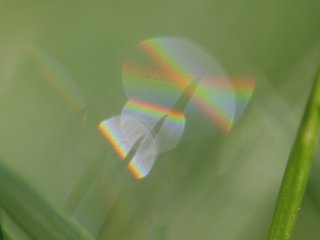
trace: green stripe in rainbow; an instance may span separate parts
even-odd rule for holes
[[[183,113],[172,110],[156,105],[136,99],[130,99],[128,102],[128,110],[141,115],[147,116],[151,116],[156,119],[159,120],[162,116],[167,115],[174,121],[183,121],[185,117]]]
[[[188,85],[190,81],[192,81],[194,76],[189,75],[187,71],[182,67],[174,56],[172,56],[164,44],[160,41],[156,39],[154,40],[144,41],[139,45],[141,49],[143,49],[160,68],[164,73],[168,75],[173,79],[175,79],[176,83],[181,87],[183,88],[187,85]]]
[[[255,87],[255,82],[256,82],[254,78],[242,78],[240,79],[234,79],[232,80],[234,91],[236,97],[236,101],[239,102],[244,103],[246,104],[248,102],[252,95]]]
[[[184,70],[182,66],[176,61],[174,56],[171,56],[170,49],[166,49],[166,46],[160,40],[156,39],[142,42],[140,46],[150,57],[165,73],[165,75],[170,76],[181,89],[182,89],[192,81],[191,76],[187,74],[188,70]],[[214,122],[218,125],[223,132],[228,133],[232,127],[233,121],[233,112],[229,113],[224,110],[219,109],[219,102],[215,102],[209,101],[210,97],[206,94],[212,94],[212,92],[205,91],[200,85],[193,97],[193,100],[204,113]],[[232,98],[234,97],[233,93],[229,93],[229,97]]]
[[[256,81],[255,78],[251,77],[246,77],[248,78],[232,78],[230,79],[231,85],[226,83],[225,79],[221,78],[217,78],[213,81],[211,82],[214,82],[214,86],[210,86],[211,84],[212,83],[206,84],[204,81],[203,85],[204,89],[210,88],[214,87],[214,91],[218,91],[227,95],[230,94],[234,94],[235,108],[234,120],[236,120],[245,108],[247,104],[252,96],[255,86]]]
[[[181,112],[175,109],[171,109],[137,99],[130,99],[123,109],[122,114],[124,116],[130,116],[136,119],[138,119],[146,125],[151,132],[158,139],[159,143],[158,152],[164,152],[170,149],[174,148],[181,138],[184,131],[186,119],[184,113]]]
[[[224,133],[228,133],[232,126],[233,122],[234,106],[233,102],[234,98],[233,99],[233,94],[227,91],[221,91],[221,89],[217,88],[215,82],[211,82],[210,85],[206,85],[206,79],[203,79],[200,83],[194,95],[193,101],[206,115],[208,117],[217,124]],[[230,106],[226,107],[222,102],[231,101]]]
[[[192,100],[203,112],[210,119],[225,133],[229,132],[235,120],[245,107],[251,96],[255,85],[255,81],[243,81],[242,83],[238,81],[234,83],[231,79],[227,79],[226,77],[222,77],[219,81],[215,81],[212,89],[204,89],[205,85],[198,86],[195,84],[196,91],[190,91],[191,93],[196,92],[193,97]],[[157,38],[153,39],[147,40],[138,45],[159,68],[155,70],[145,69],[135,63],[133,64],[124,64],[124,73],[127,78],[127,82],[133,81],[132,86],[134,83],[134,78],[144,76],[145,79],[149,76],[149,81],[160,80],[164,82],[173,81],[181,91],[182,90],[198,77],[188,69],[188,63],[182,64],[181,57],[193,57],[191,54],[195,47],[190,44],[190,52],[186,51],[185,53],[177,51],[173,51],[177,46],[177,38],[171,38],[174,40],[170,42],[170,38]],[[219,90],[220,92],[218,95],[223,97],[220,99],[216,98],[213,102],[212,94],[217,94]],[[229,103],[229,107],[225,109],[225,102],[226,98]],[[211,74],[210,72],[205,72],[204,75]],[[215,78],[217,76],[211,76]]]
[[[176,84],[174,79],[170,76],[162,71],[158,70],[151,70],[140,67],[136,65],[131,65],[124,63],[122,68],[124,80],[127,92],[129,98],[138,98],[147,102],[149,102],[169,108],[174,104],[178,97],[181,93],[181,87]]]
[[[120,123],[118,127],[114,122],[114,118],[111,118],[100,123],[98,128],[101,133],[110,144],[122,160],[124,160],[127,155],[129,151],[127,145],[124,143],[123,138],[121,134]]]
[[[215,102],[210,101],[210,97],[207,97],[213,92],[208,92],[208,89],[201,85],[197,87],[195,83],[196,93],[194,95],[192,90],[186,93],[191,97],[193,97],[193,101],[198,105],[198,107],[202,109],[204,113],[222,129],[225,133],[229,132],[233,122],[232,113],[228,113],[223,109],[221,109],[219,105],[219,101]],[[144,89],[144,91],[151,94],[154,92],[159,93],[157,92],[162,92],[163,97],[166,98],[170,97],[172,95],[170,92],[177,94],[179,93],[177,89],[177,85],[173,86],[170,86],[170,88],[165,88],[167,81],[168,77],[165,75],[161,76],[160,73],[158,76],[165,80],[163,81],[163,85],[159,84],[161,88],[157,89]],[[135,78],[139,78],[139,76],[132,75],[135,73],[141,74],[141,72],[133,72],[127,71],[126,74],[133,74],[130,76],[127,75],[128,82],[132,81],[132,85],[134,85]],[[234,97],[232,87],[229,85],[228,91],[224,89],[231,99]],[[140,77],[139,81],[141,82],[151,80],[149,79],[143,79]],[[145,83],[144,86],[148,86]],[[161,112],[157,112],[160,114],[161,116]],[[181,93],[182,88],[180,88]]]
[[[253,94],[255,87],[256,79],[251,77],[252,78],[247,78],[235,79],[233,82],[234,89],[235,99],[237,105],[236,110],[236,114],[235,118],[237,119],[244,110]]]

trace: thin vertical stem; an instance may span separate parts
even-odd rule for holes
[[[319,66],[314,83],[301,123],[292,149],[289,158],[286,168],[279,194],[268,239],[271,240],[288,240],[292,238],[301,204],[304,196],[306,185],[308,181],[310,169],[311,168],[314,151],[318,137],[318,132],[320,124],[320,116],[319,112],[320,108],[320,66]]]

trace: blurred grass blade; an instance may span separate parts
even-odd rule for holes
[[[295,228],[296,222],[308,179],[315,147],[317,143],[319,126],[320,124],[320,116],[319,112],[320,108],[320,67],[319,65],[314,84],[300,125],[299,130],[289,157],[279,194],[268,239],[271,240],[287,240],[291,239]]]
[[[27,234],[32,238],[30,239],[41,240],[45,239],[48,240],[93,240],[93,238],[77,224],[61,212],[53,207],[18,176],[7,167],[4,164],[0,158],[0,190],[1,194],[0,201],[0,206],[16,223]]]
[[[0,208],[0,240],[3,240],[4,239],[3,234],[3,213]]]
[[[41,71],[43,75],[60,97],[68,108],[69,108],[71,112],[76,113],[80,112],[84,112],[87,107],[86,101],[77,84],[72,77],[63,67],[58,61],[47,53],[38,49],[33,47],[28,48],[30,55],[36,64],[37,68]]]

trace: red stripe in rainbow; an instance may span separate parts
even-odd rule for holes
[[[207,94],[204,93],[204,86],[198,86],[197,89],[197,94],[193,96],[195,102],[211,120],[212,118],[216,124],[226,133],[229,131],[232,125],[232,119],[230,116],[226,116],[224,112],[220,110],[219,111],[219,106],[214,105],[215,103],[206,100]],[[127,75],[135,76],[137,74],[145,75],[156,76],[164,80],[171,80],[175,81],[174,76],[170,76],[159,72],[145,70],[141,68],[133,67],[126,65],[125,64],[124,70]],[[224,83],[225,87],[223,90],[227,92],[229,91],[233,91],[234,90],[230,87],[230,83],[227,90],[226,85]],[[194,94],[193,93],[191,89],[190,91],[186,92],[189,96]],[[215,111],[213,110],[216,109]]]
[[[135,178],[139,180],[140,179],[144,177],[145,175],[140,169],[139,171],[139,167],[136,164],[134,160],[133,160],[128,164],[128,168]]]
[[[162,116],[167,114],[169,116],[167,117],[174,118],[171,120],[179,121],[183,121],[185,117],[183,113],[172,110],[156,105],[152,104],[136,99],[130,99],[128,102],[128,108],[131,110],[135,110],[133,111],[138,112],[149,115],[154,115],[158,117],[156,118],[161,118]]]
[[[140,44],[140,46],[151,58],[154,62],[158,64],[161,68],[167,75],[171,76],[171,79],[175,80],[178,86],[182,89],[189,84],[192,80],[175,61],[161,44],[160,42],[154,41],[145,41]],[[229,116],[222,115],[222,112],[217,105],[211,104],[207,102],[206,98],[206,94],[201,90],[196,91],[188,91],[191,93],[196,92],[193,97],[194,97],[194,101],[212,121],[214,121],[225,133],[229,132],[233,123],[233,115]],[[201,86],[196,87],[200,88]]]
[[[173,59],[167,51],[161,44],[155,41],[145,41],[140,44],[140,46],[154,61],[154,62],[158,64],[162,70],[178,83],[179,86],[185,87],[192,80],[191,77],[193,77],[188,75],[183,71],[182,67],[178,66],[177,62]]]
[[[105,138],[107,140],[108,140],[121,159],[124,160],[128,153],[128,152],[125,146],[123,146],[119,140],[122,138],[119,136],[118,136],[119,134],[106,124],[105,123],[105,122],[100,123],[100,124],[98,128],[101,133]]]

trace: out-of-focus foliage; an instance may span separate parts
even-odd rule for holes
[[[224,239],[262,239],[266,238],[277,193],[288,155],[313,79],[316,59],[319,54],[320,29],[319,1],[311,0],[297,2],[272,0],[264,3],[257,1],[201,1],[72,1],[60,3],[56,1],[0,1],[0,155],[7,165],[17,172],[51,204],[72,218],[97,239]],[[160,156],[150,175],[142,181],[136,183],[97,130],[100,120],[118,114],[126,100],[121,78],[121,64],[129,49],[142,40],[151,37],[169,35],[185,37],[203,46],[223,64],[230,76],[255,76],[257,83],[256,90],[248,107],[229,135],[217,135],[193,141],[183,141],[172,151]],[[73,79],[86,102],[86,111],[73,113],[41,70],[30,53],[30,47],[45,51],[58,61]],[[316,160],[294,239],[319,239],[320,207],[318,167],[320,161]],[[8,215],[2,217],[3,231],[13,239],[29,239],[26,234]]]

